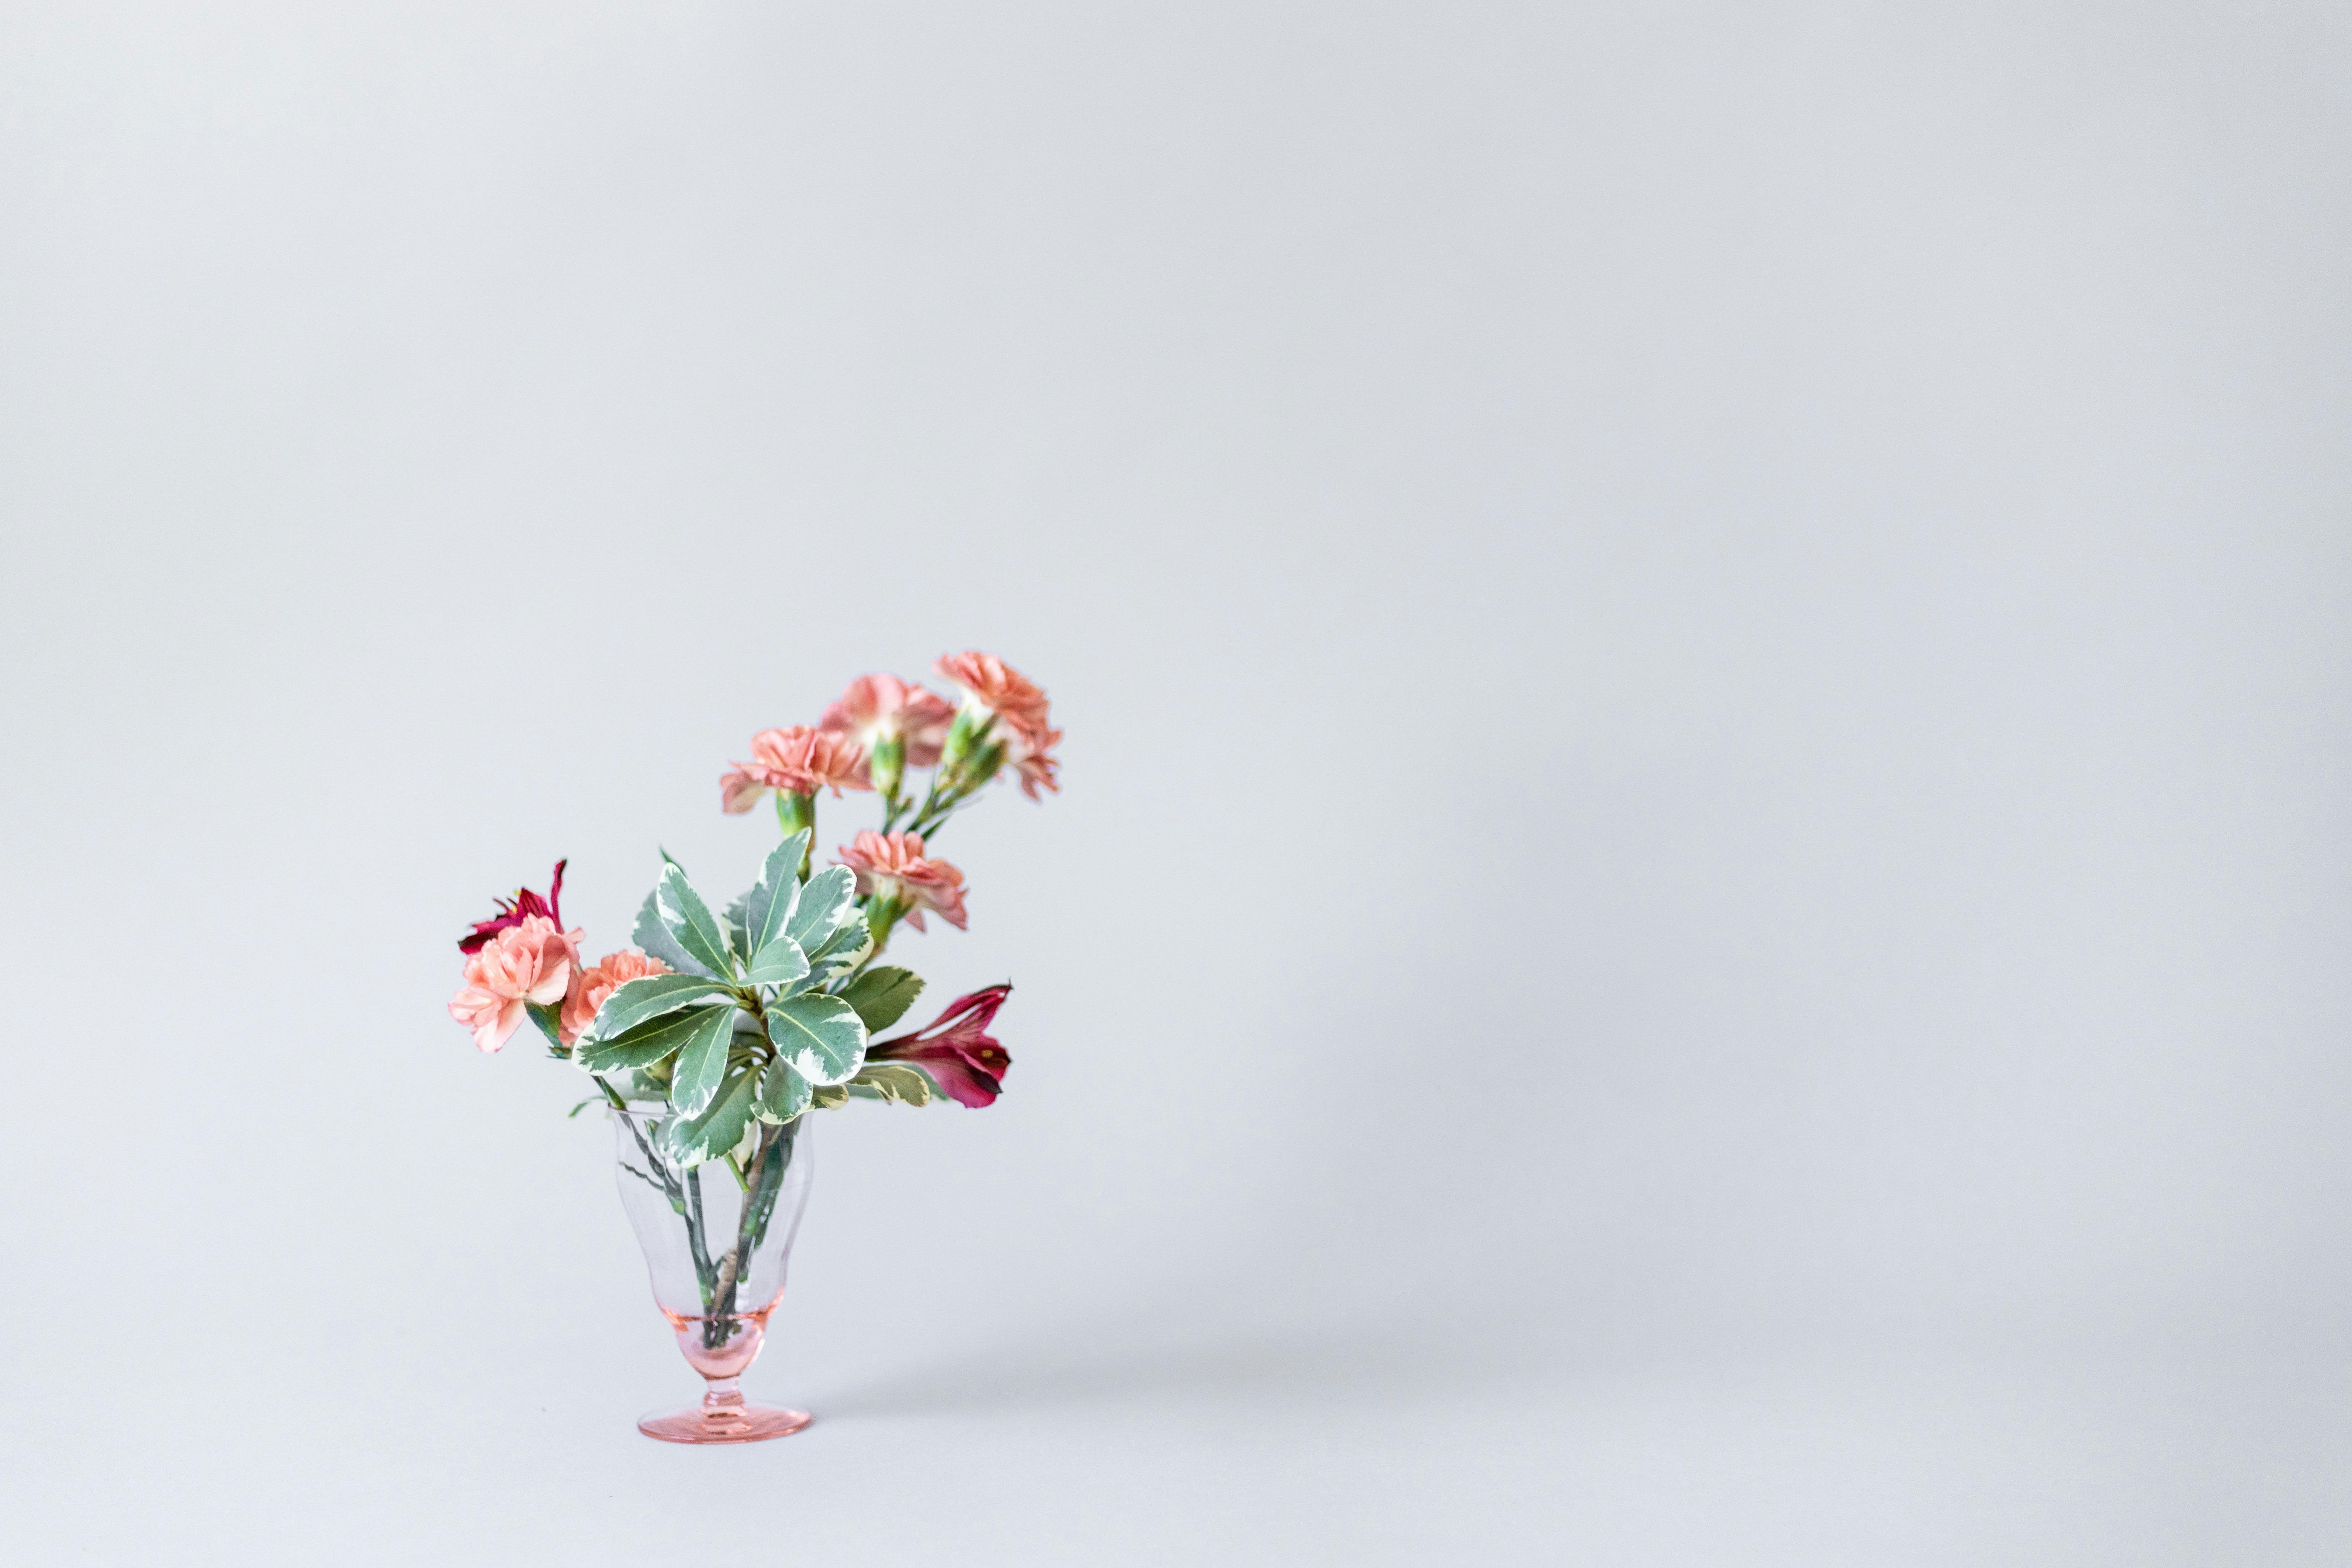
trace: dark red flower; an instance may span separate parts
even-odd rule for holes
[[[525,919],[534,915],[546,917],[561,932],[562,926],[557,906],[567,858],[555,863],[550,891],[544,899],[527,888],[520,889],[512,900],[499,899],[494,900],[501,912],[490,919],[476,922],[469,934],[460,938],[458,943],[461,952],[471,953],[480,949],[501,931],[520,925]]]
[[[1001,1081],[1010,1065],[1010,1055],[985,1031],[1013,987],[1002,983],[955,999],[929,1028],[872,1047],[867,1052],[867,1061],[903,1061],[924,1069],[948,1095],[967,1107],[978,1109],[992,1102],[1001,1093]]]

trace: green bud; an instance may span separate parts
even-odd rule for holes
[[[906,750],[904,736],[895,736],[877,742],[869,757],[870,776],[875,788],[887,798],[894,798],[898,795],[903,776]]]
[[[815,802],[813,795],[794,793],[780,789],[775,794],[776,812],[785,837],[806,828],[810,833],[810,851],[805,851],[798,874],[804,881],[809,874],[811,857],[815,841]]]
[[[975,731],[985,715],[976,709],[967,706],[958,710],[944,743],[940,766],[944,773],[952,774],[970,749]]]

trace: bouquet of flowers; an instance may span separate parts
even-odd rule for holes
[[[805,1113],[866,1098],[920,1107],[942,1098],[978,1109],[998,1098],[1011,1057],[987,1031],[1012,987],[995,984],[957,997],[929,1026],[876,1043],[915,1003],[925,983],[908,968],[877,963],[900,923],[923,932],[933,915],[961,930],[967,923],[965,875],[930,847],[946,824],[999,777],[1015,779],[1031,800],[1059,788],[1046,695],[995,656],[969,652],[944,656],[933,667],[961,695],[957,702],[886,674],[859,677],[814,726],[763,730],[720,782],[723,810],[743,815],[771,798],[782,833],[751,888],[722,908],[705,897],[669,857],[635,917],[635,944],[584,963],[581,931],[564,929],[559,903],[566,861],[558,861],[546,896],[523,888],[461,939],[465,983],[448,1006],[484,1052],[497,1051],[529,1021],[552,1053],[587,1072],[621,1127],[624,1200],[657,1194],[631,1213],[654,1268],[656,1299],[715,1393],[692,1417],[648,1417],[640,1426],[656,1436],[732,1442],[796,1429],[754,1430],[732,1379],[756,1354],[805,1192],[806,1159],[793,1163]],[[839,847],[835,864],[815,867],[817,796],[875,794],[882,820]],[[713,1190],[702,1176],[714,1164],[730,1178]],[[666,1258],[679,1252],[676,1281],[666,1278]]]

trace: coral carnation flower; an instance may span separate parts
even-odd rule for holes
[[[634,979],[670,973],[667,964],[632,947],[605,955],[596,965],[585,971],[564,1001],[558,1026],[562,1044],[569,1047],[584,1033],[605,999],[620,985]]]
[[[937,763],[955,710],[944,698],[887,674],[869,674],[854,680],[840,699],[827,707],[817,727],[824,732],[846,735],[868,752],[880,742],[902,738],[906,744],[905,763],[910,766],[928,767]]]
[[[806,795],[829,786],[838,799],[844,789],[872,790],[864,747],[848,735],[796,726],[761,731],[752,741],[753,760],[738,763],[722,779],[722,808],[730,815],[747,812],[772,789]]]
[[[1032,800],[1040,800],[1039,786],[1058,794],[1057,769],[1059,761],[1051,754],[1051,749],[1064,738],[1061,730],[1047,730],[1037,735],[1016,731],[1008,742],[1007,761],[1015,770],[1024,794]]]
[[[1003,726],[1022,733],[1041,750],[1048,730],[1048,700],[1043,689],[995,656],[974,651],[942,656],[935,661],[935,671],[961,689],[967,703],[995,715]]]
[[[490,938],[464,965],[465,984],[449,1004],[450,1016],[474,1031],[477,1047],[484,1052],[496,1052],[527,1018],[527,1005],[551,1006],[564,1000],[577,968],[577,932],[564,933],[543,916],[532,915]]]
[[[867,1051],[866,1061],[902,1061],[920,1068],[960,1104],[975,1109],[991,1104],[999,1095],[1011,1058],[1001,1044],[984,1032],[1013,987],[1003,983],[955,999],[931,1026],[914,1034],[876,1045]]]
[[[863,829],[850,846],[841,848],[836,858],[855,871],[857,892],[906,902],[905,919],[916,931],[926,931],[924,910],[935,911],[961,931],[967,924],[963,898],[963,873],[950,863],[926,858],[924,839],[919,835],[898,830],[885,835]]]

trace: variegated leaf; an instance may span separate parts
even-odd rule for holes
[[[662,925],[686,952],[693,956],[709,974],[724,975],[731,972],[733,963],[728,931],[722,919],[709,909],[676,862],[667,862],[654,890],[656,910]]]
[[[840,1084],[855,1075],[862,1062],[866,1043],[866,1029],[852,1005],[839,997],[815,994],[805,994],[777,1001],[766,1008],[768,1034],[780,1058],[815,1086]]]
[[[723,1156],[742,1142],[751,1119],[757,1086],[757,1074],[746,1070],[715,1087],[708,1104],[699,1112],[675,1116],[665,1124],[661,1134],[663,1153],[680,1168],[689,1168]]]
[[[695,974],[670,973],[638,977],[624,983],[605,998],[583,1037],[583,1043],[612,1039],[648,1020],[723,994],[727,988],[718,982]]]
[[[573,1060],[585,1070],[599,1074],[625,1072],[639,1073],[652,1068],[714,1026],[713,1018],[731,1024],[732,1004],[723,1006],[662,1016],[608,1039],[594,1042],[584,1037],[575,1048]],[[633,1089],[646,1086],[643,1079],[632,1078],[627,1085]]]
[[[722,912],[722,921],[729,933],[731,952],[738,964],[746,963],[751,955],[747,935],[748,893],[730,900]]]
[[[787,930],[799,900],[798,870],[811,840],[806,829],[790,835],[768,856],[758,881],[744,898],[745,948],[755,955]]]
[[[839,927],[811,957],[812,967],[829,973],[853,967],[864,959],[873,947],[873,939],[866,921],[862,917],[850,920]]]
[[[926,1076],[911,1067],[887,1062],[865,1065],[847,1086],[853,1094],[868,1090],[873,1097],[917,1107],[928,1106],[933,1097],[933,1088]]]
[[[649,891],[642,904],[633,929],[633,937],[639,949],[649,956],[659,959],[673,972],[711,978],[715,972],[687,952],[670,933],[659,917],[656,894]]]
[[[807,977],[811,968],[808,958],[788,934],[780,933],[756,952],[746,971],[746,979],[753,983],[788,986]]]
[[[787,1121],[807,1109],[811,1101],[812,1086],[786,1063],[777,1060],[770,1063],[765,1071],[756,1110],[761,1119],[780,1123]]]
[[[845,1104],[850,1096],[846,1084],[814,1087],[812,1093],[812,1105],[817,1109],[835,1109]]]
[[[866,971],[839,994],[855,1008],[871,1034],[886,1028],[899,1020],[925,987],[922,979],[903,967],[885,966]]]
[[[704,1023],[683,1045],[672,1078],[670,1103],[678,1111],[689,1117],[700,1114],[709,1104],[725,1076],[732,1034],[732,1007],[715,1007],[699,1016]]]
[[[800,889],[797,903],[785,928],[805,952],[815,952],[847,922],[859,917],[855,903],[855,875],[847,866],[832,866],[815,871]]]

